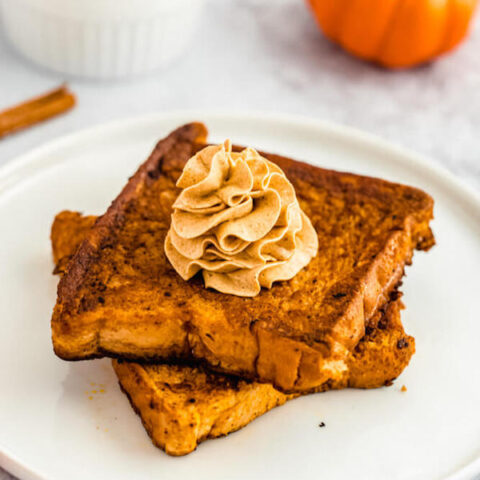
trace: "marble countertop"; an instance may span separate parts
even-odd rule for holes
[[[207,0],[207,7],[194,41],[195,48],[167,69],[154,75],[134,81],[110,83],[99,83],[66,79],[78,97],[78,107],[67,115],[0,141],[0,165],[40,144],[66,133],[118,118],[147,113],[183,109],[212,109],[232,112],[259,111],[300,114],[349,125],[366,130],[396,143],[425,154],[444,166],[475,188],[480,190],[480,14],[468,41],[452,54],[433,63],[408,71],[390,72],[351,58],[322,37],[301,0]],[[0,110],[56,86],[66,80],[63,76],[36,68],[16,55],[6,43],[0,32]],[[0,480],[13,478],[0,469]]]

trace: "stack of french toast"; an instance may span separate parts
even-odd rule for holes
[[[62,359],[71,361],[110,357],[119,382],[155,445],[171,455],[188,455],[202,440],[222,436],[241,428],[269,410],[301,395],[343,388],[375,388],[389,385],[405,369],[415,351],[415,339],[404,332],[400,316],[403,306],[399,289],[406,265],[411,265],[414,250],[428,250],[435,242],[428,222],[433,218],[433,198],[418,189],[368,177],[322,169],[278,155],[261,152],[260,156],[283,172],[294,188],[300,207],[314,228],[318,250],[308,264],[290,279],[276,281],[255,296],[234,295],[207,288],[200,272],[187,281],[174,269],[165,252],[165,240],[170,228],[173,208],[180,192],[178,181],[188,161],[207,148],[207,128],[199,122],[181,126],[159,142],[148,159],[142,164],[104,214],[96,218],[65,210],[55,217],[51,234],[55,271],[61,278],[51,324],[54,352]],[[233,152],[243,152],[243,147],[232,146]]]

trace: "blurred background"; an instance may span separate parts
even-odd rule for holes
[[[56,73],[35,64],[18,54],[7,39],[4,25],[0,30],[0,111],[66,82],[77,97],[77,106],[66,114],[0,140],[0,166],[33,148],[64,134],[112,120],[130,116],[184,109],[213,110],[228,112],[262,112],[298,114],[357,127],[427,155],[450,170],[476,189],[480,189],[480,20],[478,16],[472,22],[470,34],[458,48],[434,61],[409,69],[391,71],[355,58],[324,38],[305,2],[298,0],[206,0],[190,39],[181,54],[157,71],[131,79],[103,80],[83,79],[63,73]],[[0,480],[13,478],[0,469]],[[184,33],[177,30],[177,37]]]
[[[111,120],[134,115],[182,109],[217,110],[230,112],[255,111],[299,114],[357,127],[432,157],[476,188],[480,188],[480,43],[479,18],[473,21],[470,35],[457,49],[433,62],[406,70],[392,71],[356,59],[326,39],[319,30],[305,2],[298,0],[206,0],[192,38],[184,51],[167,65],[156,72],[129,80],[99,81],[78,79],[37,66],[18,54],[8,41],[3,27],[0,36],[0,111],[66,82],[77,96],[78,104],[74,110],[45,123],[0,140],[0,165],[36,146],[63,134]]]

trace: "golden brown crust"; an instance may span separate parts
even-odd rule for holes
[[[78,246],[83,240],[88,232],[95,222],[97,218],[96,216],[83,216],[80,212],[62,211],[56,216],[51,229],[51,237],[53,257],[55,265],[54,274],[64,274],[68,263],[75,252]]]
[[[58,299],[52,320],[53,344],[58,356],[70,360],[99,357],[105,355],[137,359],[196,358],[207,362],[211,368],[269,382],[286,391],[308,391],[331,379],[340,378],[346,367],[346,357],[365,332],[365,325],[400,280],[404,266],[410,262],[414,248],[429,248],[434,240],[428,225],[432,217],[433,201],[427,194],[416,189],[375,179],[321,169],[275,155],[263,154],[282,168],[295,187],[302,207],[311,219],[319,236],[320,254],[291,281],[280,283],[252,299],[220,294],[204,288],[198,278],[186,283],[177,276],[163,255],[163,241],[169,225],[171,204],[177,193],[174,183],[187,159],[202,147],[206,130],[199,124],[190,124],[177,130],[158,144],[153,154],[132,178],[104,216],[99,219],[72,260],[58,290]]]
[[[347,386],[353,388],[361,388],[368,389],[391,384],[401,373],[408,364],[415,351],[415,338],[406,334],[402,325],[400,311],[404,308],[401,300],[397,299],[390,302],[386,307],[384,312],[380,315],[375,327],[369,327],[366,334],[351,353],[348,360],[348,369],[349,373]]]
[[[269,410],[286,402],[289,397],[274,389],[271,385],[241,381],[229,386],[226,377],[219,374],[212,376],[217,377],[213,382],[210,375],[203,370],[194,367],[167,365],[158,365],[152,366],[118,360],[114,360],[113,365],[122,387],[127,394],[135,410],[140,416],[144,425],[154,444],[168,453],[175,456],[188,454],[196,448],[197,444],[208,438],[214,438],[234,432]]]
[[[209,372],[203,368],[184,365],[149,365],[130,362],[112,361],[123,390],[129,398],[134,409],[140,416],[144,425],[154,444],[172,455],[183,455],[193,451],[200,442],[206,439],[226,435],[244,426],[260,415],[296,396],[283,394],[270,385],[247,381],[234,377]],[[367,333],[349,356],[345,375],[333,382],[329,381],[315,390],[320,391],[349,387],[364,388],[373,388],[388,384],[401,373],[408,363],[415,347],[413,338],[405,335],[400,320],[401,303],[398,295],[391,295],[391,301],[374,315]],[[74,212],[62,212],[55,218],[51,237],[54,258],[62,265],[62,256],[70,258],[94,221],[95,217],[84,217]]]

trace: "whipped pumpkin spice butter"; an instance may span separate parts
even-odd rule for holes
[[[316,255],[318,248],[318,237],[310,221],[299,206],[294,188],[278,166],[264,158],[252,148],[247,148],[240,152],[232,152],[231,143],[227,140],[223,145],[209,146],[200,151],[188,161],[177,183],[182,190],[174,203],[171,225],[165,241],[165,252],[173,267],[183,279],[188,280],[201,270],[206,286],[223,293],[249,297],[257,295],[262,287],[270,288],[274,282],[293,278]]]

